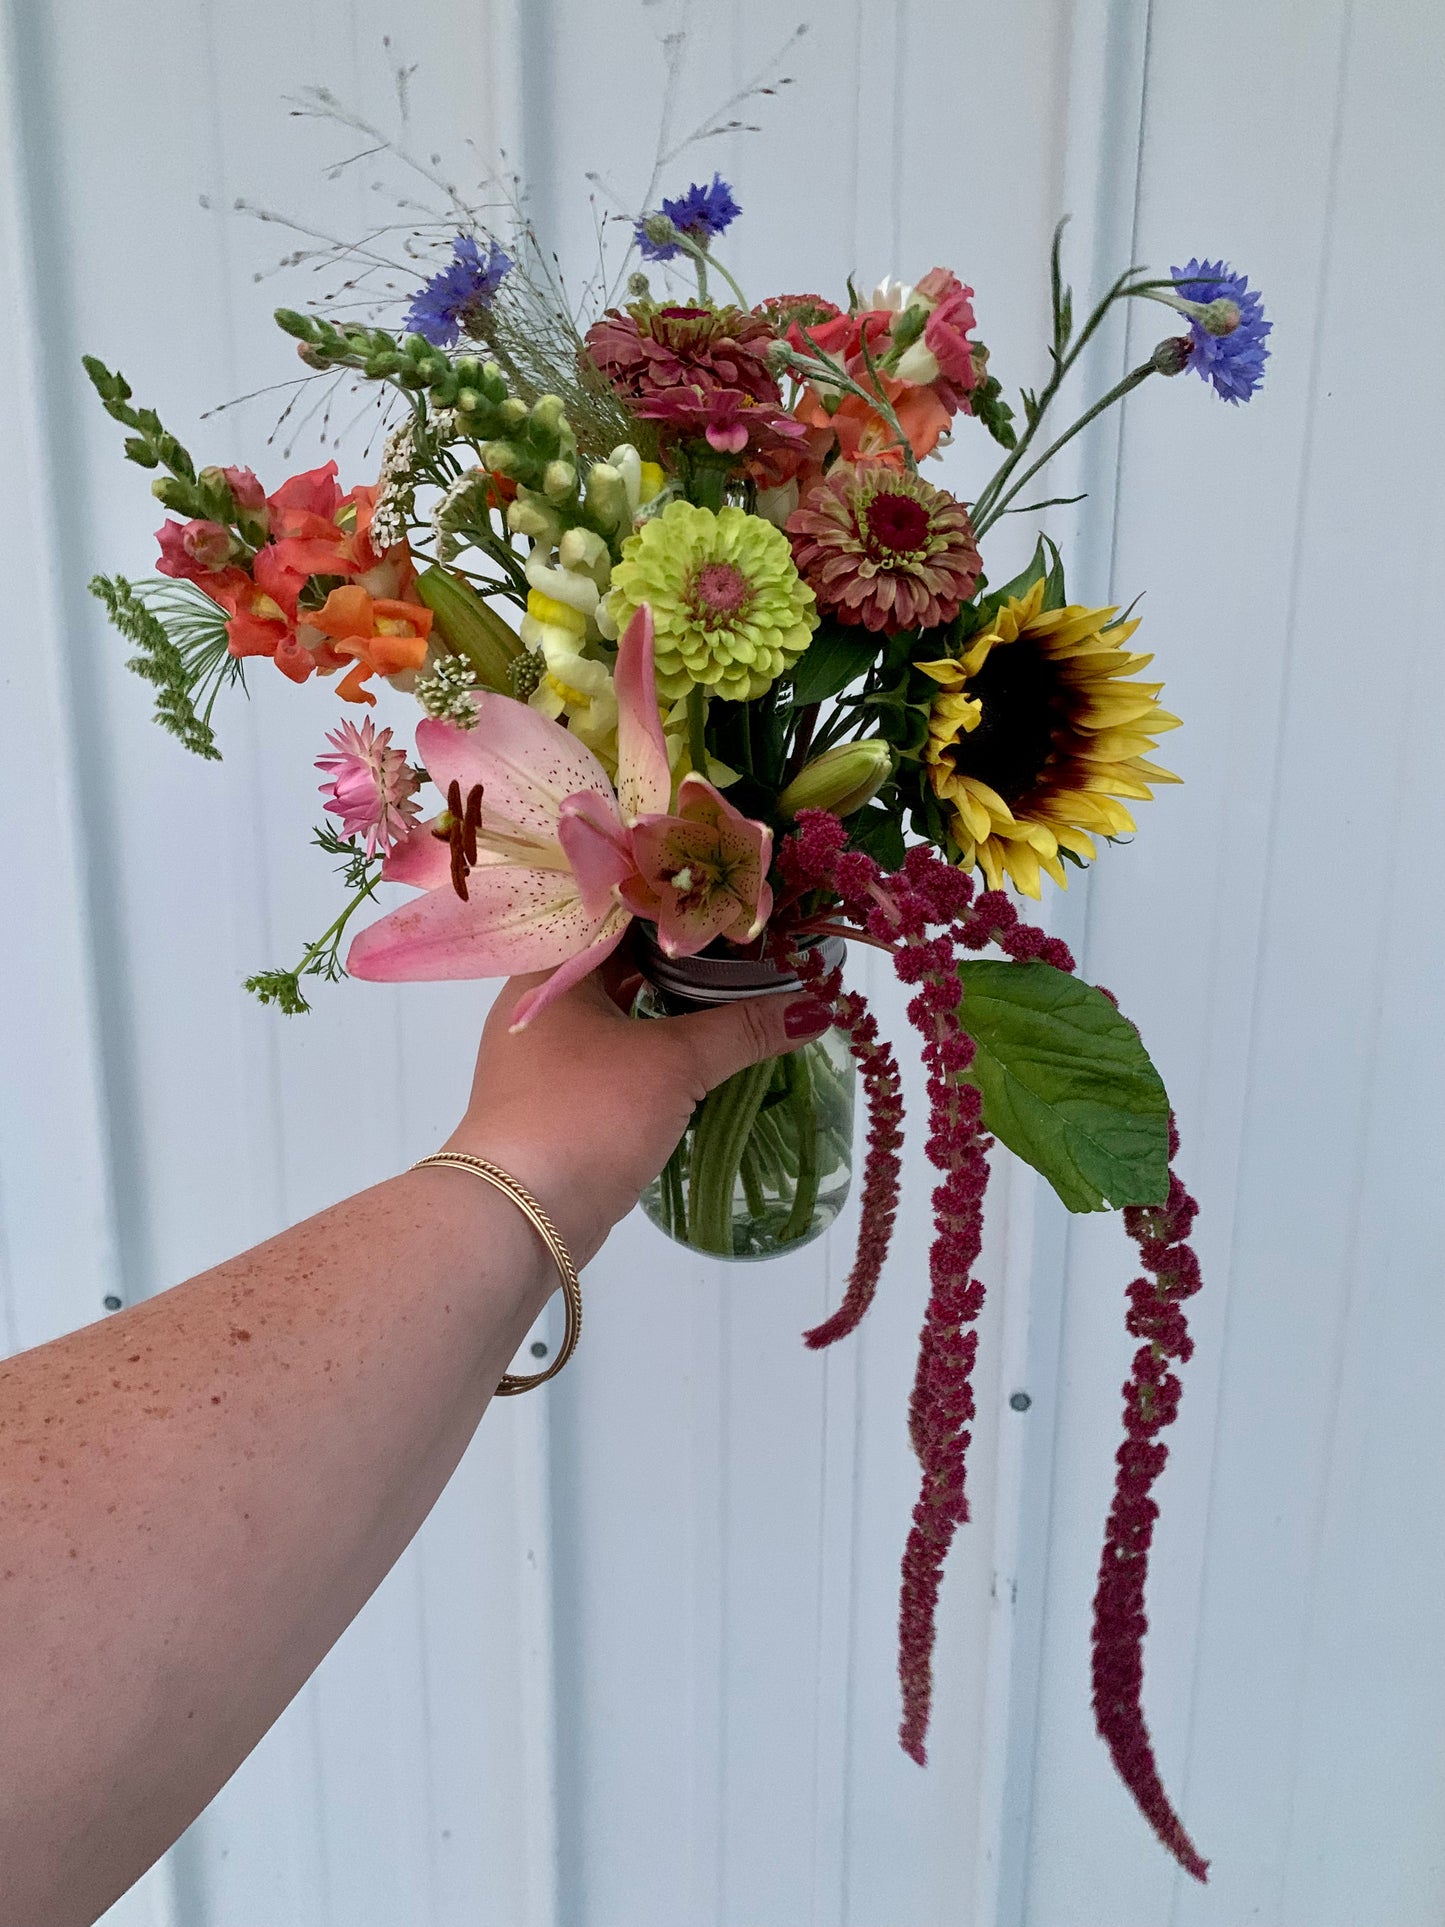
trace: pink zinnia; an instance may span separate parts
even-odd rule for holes
[[[976,588],[981,564],[967,510],[954,497],[900,468],[878,461],[837,462],[786,523],[799,573],[815,593],[820,609],[844,622],[891,634],[910,628],[930,629],[950,621]]]
[[[343,832],[349,839],[362,835],[367,856],[389,852],[421,814],[414,797],[421,783],[403,751],[391,747],[391,727],[376,730],[369,716],[359,726],[347,721],[326,736],[335,753],[317,758],[316,768],[333,773],[321,787],[326,810],[340,817]]]

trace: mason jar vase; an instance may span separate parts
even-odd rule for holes
[[[683,1138],[660,1176],[643,1194],[642,1207],[651,1221],[680,1244],[710,1255],[737,1260],[761,1260],[789,1253],[821,1235],[840,1213],[851,1179],[856,1070],[847,1040],[836,1028],[794,1050],[735,1074],[698,1103]],[[644,1019],[675,1015],[750,996],[806,994],[797,976],[766,961],[731,955],[670,959],[645,938],[639,956],[645,982],[634,1004],[634,1016]],[[822,958],[829,969],[842,959],[842,941],[827,939]]]

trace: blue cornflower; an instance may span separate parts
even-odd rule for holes
[[[705,249],[741,212],[730,187],[716,171],[710,186],[694,182],[682,196],[662,200],[660,213],[674,228]],[[676,242],[652,239],[647,231],[648,216],[636,224],[637,240],[643,259],[665,261],[675,258],[681,250]]]
[[[484,246],[470,235],[457,235],[452,242],[453,262],[426,282],[413,298],[404,323],[408,331],[423,336],[436,347],[452,347],[461,333],[475,333],[474,323],[491,305],[498,287],[515,263],[495,241],[488,239]]]
[[[1230,334],[1211,334],[1198,317],[1190,316],[1192,346],[1186,365],[1194,368],[1222,398],[1234,403],[1249,400],[1263,382],[1264,363],[1270,353],[1263,340],[1272,330],[1272,324],[1265,319],[1260,295],[1250,290],[1245,276],[1235,275],[1223,260],[1213,263],[1192,258],[1184,268],[1171,267],[1170,273],[1177,285],[1175,292],[1191,302],[1205,305],[1221,299],[1233,302],[1239,310],[1239,324]]]

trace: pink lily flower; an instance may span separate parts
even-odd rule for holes
[[[657,918],[662,945],[674,954],[692,954],[720,934],[758,934],[772,906],[766,879],[772,832],[744,817],[695,773],[683,780],[677,814],[668,813],[672,782],[655,689],[651,613],[644,605],[620,641],[615,677],[618,706],[618,778],[616,791],[593,753],[564,728],[514,698],[481,693],[472,729],[429,718],[417,727],[417,750],[433,782],[448,798],[448,816],[415,827],[386,857],[383,878],[415,885],[425,893],[362,931],[350,948],[347,971],[365,980],[410,981],[507,975],[552,968],[552,976],[516,1006],[516,1029],[612,953],[635,913]]]

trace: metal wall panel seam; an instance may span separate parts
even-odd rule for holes
[[[558,1927],[560,1900],[559,1833],[577,1818],[559,1810],[556,1573],[553,1555],[555,1466],[552,1400],[544,1393],[513,1414],[519,1540],[527,1546],[519,1595],[518,1651],[522,1662],[523,1784],[527,1927]],[[493,130],[500,164],[516,171],[530,198],[530,212],[543,233],[552,213],[553,181],[545,159],[555,73],[549,53],[554,26],[551,7],[538,0],[491,0],[488,11],[493,70],[490,91],[497,115]]]
[[[973,1927],[1026,1927],[1039,1714],[1039,1689],[1049,1582],[1054,1466],[1060,1448],[1058,1395],[1063,1307],[1070,1261],[1070,1223],[1045,1185],[1034,1181],[1029,1260],[1026,1386],[1033,1403],[1020,1429],[1014,1497],[1014,1595],[1008,1620],[996,1633],[1007,1678],[1007,1706],[991,1793],[996,1849],[980,1860]],[[1067,213],[1065,279],[1073,281],[1079,311],[1135,258],[1152,0],[1070,0],[1067,119],[1060,212]],[[1113,432],[1078,438],[1045,471],[1046,494],[1091,494],[1081,506],[1053,511],[1045,526],[1070,526],[1070,564],[1075,581],[1084,576],[1083,599],[1112,595],[1123,413],[1108,425]],[[1081,383],[1089,395],[1103,391],[1123,373],[1128,360],[1127,325],[1118,320],[1104,327],[1080,360]],[[1084,960],[1089,942],[1089,889],[1085,872],[1048,920]],[[1118,259],[1126,236],[1128,261]]]
[[[4,245],[14,278],[7,363],[23,439],[24,470],[34,480],[32,572],[51,646],[27,649],[7,665],[7,678],[25,676],[36,719],[47,721],[56,762],[46,811],[51,901],[42,908],[49,951],[69,952],[74,978],[62,1028],[70,1049],[47,1064],[47,1081],[68,1064],[65,1142],[36,1141],[35,1153],[64,1171],[72,1206],[66,1217],[80,1232],[74,1277],[24,1270],[15,1231],[22,1208],[44,1213],[35,1242],[47,1243],[49,1187],[9,1170],[4,1198],[13,1336],[82,1323],[100,1314],[106,1293],[123,1290],[113,1171],[114,1132],[104,1064],[91,881],[85,850],[87,815],[76,694],[65,647],[67,604],[55,534],[59,525],[54,385],[50,376],[36,223],[40,218],[32,161],[33,117],[50,97],[24,73],[27,30],[22,0],[10,0],[0,11],[0,180],[3,186]],[[37,1305],[33,1321],[21,1319],[19,1296],[43,1289],[59,1298],[59,1318]],[[47,994],[56,990],[58,973],[46,973]],[[18,824],[9,842],[19,844]]]
[[[1297,656],[1298,632],[1296,618],[1309,508],[1327,304],[1344,131],[1349,59],[1353,37],[1354,0],[1342,0],[1339,50],[1313,328],[1309,351],[1309,381],[1290,556],[1287,624],[1275,730],[1276,744],[1264,814],[1265,861],[1261,905],[1271,900],[1280,815],[1283,759],[1277,751]],[[1246,1024],[1249,1083],[1253,1084],[1254,1038],[1258,1035],[1268,918],[1263,908],[1255,928],[1251,968],[1252,992]],[[1199,1703],[1202,1642],[1196,1643],[1191,1670],[1182,1787],[1186,1811],[1195,1768],[1194,1734]],[[1217,1402],[1203,1530],[1206,1548],[1212,1543],[1217,1517],[1218,1441],[1224,1417],[1223,1400]],[[1226,1278],[1234,1278],[1240,1261],[1237,1215],[1231,1227]],[[1234,1196],[1241,1181],[1247,1129],[1242,1127],[1236,1145]],[[1175,1927],[1185,1898],[1182,1881],[1175,1881],[1169,1927]],[[1221,1356],[1227,1356],[1233,1299],[1227,1302],[1220,1338]],[[1209,1569],[1207,1558],[1202,1569],[1198,1623],[1204,1618]],[[1282,1857],[1272,1918],[1279,1918],[1286,1867]],[[1320,1487],[1320,1513],[1315,1523],[1316,1561],[1323,1524],[1326,1483]],[[1301,1642],[1296,1671],[1302,1682],[1307,1656],[1307,1643]],[[1298,1732],[1302,1703],[1302,1686],[1295,1691],[1295,1727]],[[1288,1809],[1292,1816],[1294,1785],[1291,1781]],[[1341,1374],[1336,1370],[1335,1389],[1338,1396]]]
[[[70,335],[63,302],[57,315],[45,312],[45,276],[59,271],[46,246],[58,246],[59,208],[45,205],[51,177],[40,165],[48,115],[55,116],[46,13],[11,0],[0,11],[0,67],[4,74],[6,176],[12,184],[18,278],[16,368],[37,486],[35,570],[54,642],[51,690],[56,740],[63,743],[52,820],[70,934],[80,979],[67,1023],[78,1064],[76,1106],[63,1155],[70,1182],[81,1184],[81,1208],[91,1224],[88,1288],[77,1280],[61,1316],[70,1325],[98,1315],[108,1292],[127,1297],[147,1274],[143,1212],[135,1172],[120,1114],[130,1076],[125,988],[99,971],[99,956],[119,957],[99,859],[101,798],[108,789],[109,751],[83,677],[72,674],[72,653],[89,626],[82,588],[61,565],[58,536],[62,523],[59,477],[72,436],[71,408],[55,398],[74,393]],[[38,651],[31,653],[36,675],[43,674]]]

